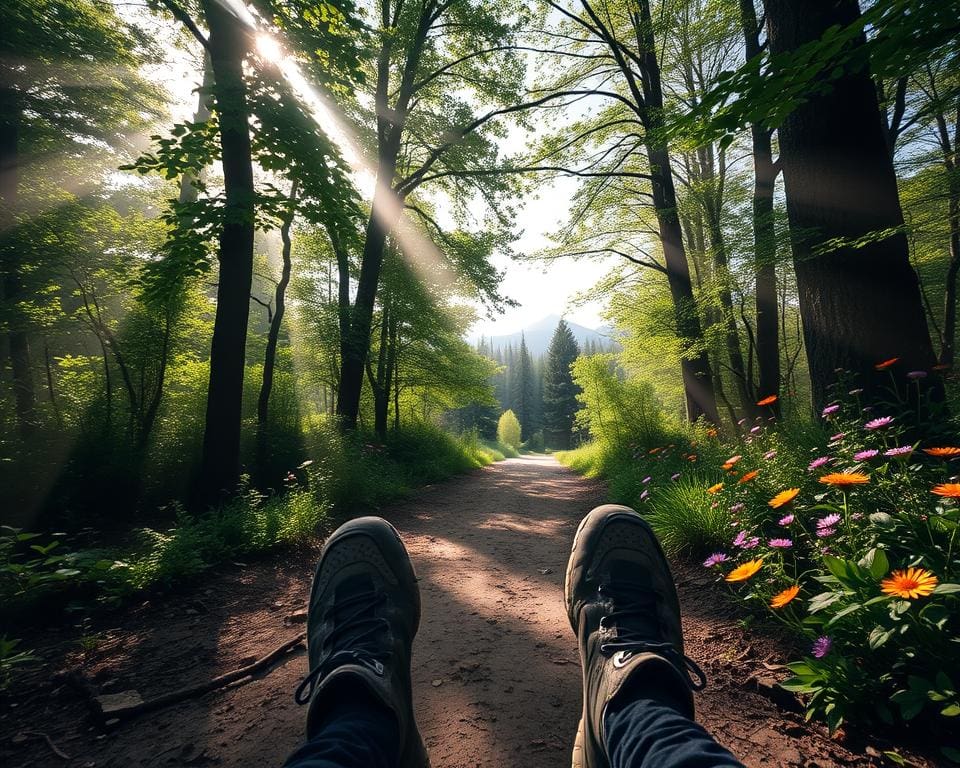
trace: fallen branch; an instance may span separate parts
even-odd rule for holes
[[[104,726],[113,726],[142,714],[164,708],[188,699],[200,696],[252,675],[269,667],[277,660],[302,644],[306,637],[306,633],[302,633],[285,642],[261,658],[247,665],[196,685],[185,687],[158,697],[125,706],[104,708],[99,697],[95,695],[88,684],[75,673],[69,673],[66,679],[85,695],[96,719]]]
[[[15,743],[22,739],[24,740],[28,737],[33,737],[42,739],[56,756],[65,761],[69,761],[71,757],[58,748],[47,733],[37,731],[28,730],[22,731],[13,738]]]

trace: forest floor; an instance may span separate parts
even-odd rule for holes
[[[562,580],[572,537],[582,515],[605,498],[601,484],[581,478],[546,455],[508,460],[419,491],[414,497],[381,513],[399,528],[420,578],[424,614],[413,655],[414,701],[434,768],[542,768],[567,766],[580,709],[581,681],[576,641],[564,613]],[[302,616],[319,545],[249,564],[235,563],[210,574],[203,584],[103,617],[80,629],[52,631],[26,640],[46,661],[44,668],[22,676],[0,710],[0,762],[5,766],[57,766],[93,768],[112,766],[279,766],[302,738],[305,711],[293,702],[293,692],[305,670],[306,654],[300,647],[261,675],[102,731],[92,724],[80,694],[52,676],[64,669],[81,671],[102,694],[135,691],[145,699],[208,679],[251,662],[303,631]],[[749,766],[881,766],[880,745],[829,738],[824,728],[806,723],[773,686],[786,653],[769,635],[743,628],[731,603],[697,569],[678,565],[675,570],[684,614],[686,652],[706,670],[711,684],[697,698],[698,720]]]

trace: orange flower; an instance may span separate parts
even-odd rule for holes
[[[714,428],[709,428],[706,433],[708,437],[714,438],[718,436],[718,430]]]
[[[794,599],[798,594],[801,588],[797,585],[793,585],[772,597],[770,604],[771,607],[776,609],[784,607]]]
[[[738,484],[742,484],[750,481],[756,478],[759,474],[759,470],[754,470],[746,473],[738,480]]]
[[[839,486],[843,487],[855,485],[867,484],[870,480],[870,476],[860,473],[830,473],[820,478],[819,482],[826,485]]]
[[[874,366],[876,370],[881,371],[886,369],[894,365],[899,361],[899,357],[895,357],[884,361]]]
[[[915,567],[904,570],[893,571],[889,577],[881,582],[881,590],[884,594],[901,597],[907,599],[913,599],[931,594],[938,583],[937,577],[927,570]]]
[[[749,561],[739,566],[729,573],[724,579],[728,582],[738,582],[747,580],[757,573],[763,565],[763,558]]]
[[[722,469],[727,470],[731,469],[735,464],[741,460],[742,456],[740,455],[736,455],[731,457],[722,465]]]
[[[690,462],[694,462],[697,461],[697,456],[696,454],[692,454],[687,457]]]
[[[800,490],[799,488],[792,488],[780,492],[772,499],[768,503],[768,505],[775,509],[779,508],[793,501],[798,494]]]
[[[960,498],[960,483],[944,483],[934,487],[931,492],[934,494],[946,497],[955,498]]]
[[[927,454],[934,457],[945,458],[952,458],[960,455],[960,448],[956,447],[934,447],[928,448],[921,449]]]
[[[660,447],[653,447],[655,448],[651,448],[648,452],[649,455],[654,455],[661,451],[663,449]]]
[[[711,494],[715,494],[719,492],[723,488],[724,484],[722,482],[714,485],[708,488],[707,492]]]
[[[770,405],[777,401],[778,397],[777,395],[770,395],[763,398],[757,402],[757,406],[763,406]]]

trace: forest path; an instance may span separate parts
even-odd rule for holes
[[[382,511],[401,531],[420,578],[424,614],[413,655],[414,698],[419,722],[435,768],[557,768],[567,765],[581,705],[580,669],[576,641],[565,616],[562,582],[572,536],[583,514],[605,499],[601,484],[579,477],[546,455],[508,460],[421,490],[411,500]],[[305,652],[293,653],[267,675],[134,720],[103,736],[90,727],[74,692],[38,679],[36,693],[0,716],[0,761],[5,765],[101,768],[108,766],[279,766],[302,738],[305,710],[293,704],[293,692],[305,670]],[[303,629],[294,614],[305,605],[317,550],[312,549],[249,565],[238,563],[211,576],[200,589],[142,604],[100,628],[86,628],[87,650],[77,651],[77,638],[53,640],[43,654],[53,662],[70,650],[69,666],[82,669],[104,693],[136,690],[145,698],[203,681],[257,658]],[[689,654],[706,669],[712,684],[697,700],[699,720],[749,765],[820,766],[875,764],[868,757],[852,754],[795,714],[782,711],[758,691],[757,678],[769,682],[763,662],[779,661],[773,642],[746,634],[700,572],[682,568],[677,571]],[[42,741],[10,738],[26,729],[45,732],[72,760],[56,760]]]

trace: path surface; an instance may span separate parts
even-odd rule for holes
[[[400,529],[420,578],[424,617],[414,650],[413,675],[418,718],[435,768],[551,768],[567,765],[580,706],[580,672],[576,642],[563,610],[562,581],[572,535],[583,514],[604,499],[602,486],[577,476],[548,457],[522,457],[421,490],[412,500],[382,512]],[[104,736],[86,722],[76,693],[50,683],[50,668],[24,686],[33,690],[0,715],[0,765],[92,767],[114,766],[279,766],[301,738],[305,711],[294,704],[291,695],[305,669],[305,654],[299,651],[263,677],[135,720]],[[52,639],[43,651],[55,670],[65,665],[83,669],[103,692],[137,691],[146,698],[204,680],[253,660],[303,629],[291,615],[304,607],[316,554],[315,550],[252,565],[236,564],[214,575],[204,589],[140,605],[102,627],[85,628],[82,652],[75,633]],[[851,753],[757,692],[757,678],[772,678],[762,663],[780,660],[770,642],[746,636],[697,572],[678,572],[689,654],[705,668],[713,684],[697,701],[700,721],[749,765],[820,766],[875,764],[869,757]],[[60,761],[40,739],[12,736],[26,729],[45,732],[72,760]]]

